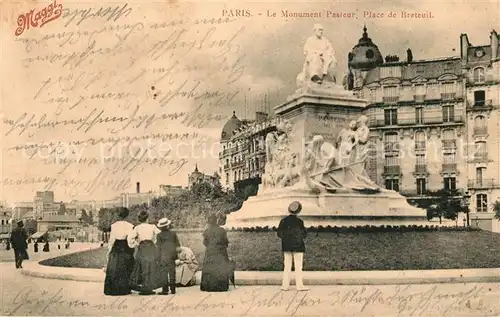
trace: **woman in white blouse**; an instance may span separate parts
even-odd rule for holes
[[[147,211],[141,211],[138,216],[138,220],[140,224],[134,227],[135,239],[138,245],[135,260],[134,268],[130,280],[133,289],[140,289],[140,295],[150,295],[155,294],[153,290],[160,287],[159,283],[160,279],[157,278],[158,271],[157,264],[156,235],[161,231],[154,225],[147,223],[148,217]]]
[[[119,209],[118,214],[119,220],[111,225],[111,230],[107,256],[106,276],[104,286],[104,294],[107,295],[117,296],[130,294],[131,292],[129,281],[132,271],[134,263],[134,253],[135,239],[134,241],[135,234],[133,230],[133,225],[125,220],[129,214],[129,210],[123,207]]]

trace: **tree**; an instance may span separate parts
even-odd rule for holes
[[[87,214],[86,210],[84,209],[82,209],[80,218],[78,219],[85,225],[92,225],[93,223],[93,218]]]
[[[25,230],[27,231],[28,235],[31,235],[37,232],[37,221],[33,219],[27,219],[25,225]]]
[[[442,223],[442,217],[452,220],[456,220],[460,211],[465,211],[462,205],[462,198],[459,193],[455,190],[438,190],[440,191],[430,192],[429,191],[427,199],[408,199],[409,204],[415,205],[420,208],[426,209],[427,215],[428,220],[435,218],[439,218],[440,223]]]
[[[500,221],[500,200],[499,202],[498,200],[493,203],[493,207],[494,213],[495,213],[494,218]]]

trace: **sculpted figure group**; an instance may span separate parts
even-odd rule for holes
[[[292,126],[285,120],[278,125],[276,132],[269,133],[266,138],[266,160],[265,173],[263,177],[263,186],[264,190],[287,187],[301,188],[315,192],[335,192],[339,190],[347,190],[369,192],[377,192],[381,190],[369,177],[365,169],[368,152],[368,143],[369,133],[366,116],[361,116],[356,120],[351,121],[349,126],[340,131],[335,145],[325,141],[322,135],[315,135],[312,140],[306,143],[303,154],[293,151],[290,145],[293,139]]]

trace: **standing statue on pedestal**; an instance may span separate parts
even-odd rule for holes
[[[327,39],[323,37],[323,27],[319,24],[315,24],[313,28],[315,34],[307,39],[304,48],[305,61],[303,67],[302,73],[297,76],[297,82],[299,86],[301,86],[310,82],[321,84],[326,80],[329,73],[329,68],[336,64],[335,52],[334,51],[331,42]],[[329,80],[333,81],[336,79],[332,78]]]

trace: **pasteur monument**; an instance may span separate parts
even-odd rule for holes
[[[228,215],[225,228],[235,228],[277,226],[282,217],[286,216],[288,205],[294,201],[300,201],[303,207],[301,216],[306,226],[407,225],[423,224],[427,222],[426,211],[408,204],[405,197],[394,191],[381,188],[370,179],[365,168],[369,152],[369,129],[367,125],[368,118],[361,114],[368,102],[357,97],[341,85],[337,84],[332,71],[336,64],[335,53],[330,41],[323,36],[323,26],[316,24],[313,29],[314,34],[308,38],[304,46],[304,62],[301,73],[297,77],[297,90],[283,103],[274,108],[276,114],[279,120],[275,131],[268,134],[265,141],[266,151],[266,164],[258,194],[249,198],[239,210]]]

